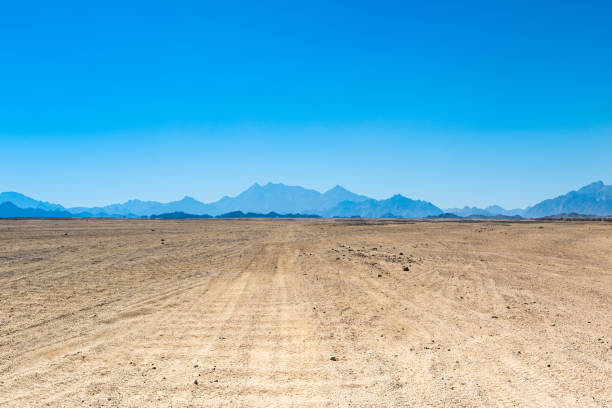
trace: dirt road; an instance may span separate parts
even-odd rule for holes
[[[0,221],[0,407],[76,406],[179,407],[220,406],[333,406],[503,406],[548,407],[555,406],[612,407],[612,225],[601,223],[484,223],[381,221],[232,221],[210,220],[178,221],[123,220],[7,221]]]

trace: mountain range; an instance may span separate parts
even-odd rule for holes
[[[173,213],[217,216],[234,212],[261,214],[309,214],[327,217],[351,217],[355,216],[376,218],[389,217],[420,218],[451,214],[463,217],[478,217],[489,218],[499,216],[519,216],[529,218],[544,217],[564,213],[591,214],[601,216],[612,215],[612,187],[599,181],[555,198],[545,200],[524,209],[507,210],[499,206],[451,208],[443,210],[428,201],[414,200],[398,194],[387,199],[377,200],[351,192],[339,185],[323,193],[302,187],[271,183],[265,185],[255,184],[235,197],[226,196],[215,202],[203,203],[191,197],[185,197],[181,200],[164,203],[153,201],[130,200],[124,203],[107,205],[102,207],[78,207],[66,208],[61,205],[37,200],[16,192],[5,192],[0,194],[0,217],[139,217]]]

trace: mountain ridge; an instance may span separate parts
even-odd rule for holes
[[[138,217],[162,214],[179,213],[216,216],[238,211],[256,214],[310,214],[328,217],[378,217],[389,216],[415,218],[437,216],[447,213],[465,217],[481,217],[516,216],[535,218],[567,213],[588,214],[599,216],[612,215],[612,186],[606,185],[601,181],[597,181],[559,196],[541,201],[527,208],[507,210],[498,206],[491,206],[484,208],[470,207],[442,209],[427,201],[412,199],[398,194],[386,199],[378,200],[354,193],[338,185],[322,193],[313,189],[309,189],[299,186],[290,186],[280,183],[254,184],[234,197],[225,196],[215,202],[204,203],[186,195],[182,199],[165,203],[132,199],[122,203],[117,203],[99,207],[76,207],[66,208],[61,205],[37,200],[16,192],[0,192],[0,203],[11,202],[16,208],[68,213],[76,217]]]

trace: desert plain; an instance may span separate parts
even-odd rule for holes
[[[375,220],[1,220],[0,225],[0,407],[397,407],[446,406],[469,407],[612,407],[612,222],[484,222]]]

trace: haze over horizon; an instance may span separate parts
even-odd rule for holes
[[[397,194],[429,201],[443,208],[498,205],[507,208],[522,208],[599,180],[612,185],[612,75],[612,6],[599,1],[571,5],[543,2],[515,2],[507,4],[441,2],[434,4],[391,2],[380,5],[353,2],[290,4],[280,2],[205,4],[184,1],[170,9],[146,3],[94,5],[68,1],[65,8],[41,2],[32,7],[16,3],[0,5],[0,35],[11,40],[0,45],[0,146],[0,191],[13,191],[69,207],[103,205],[135,199],[166,202],[190,196],[207,203],[238,194],[254,183],[276,182],[324,191],[338,185],[379,200]]]

